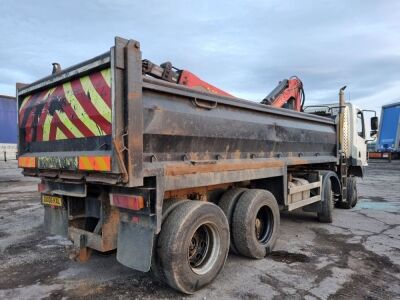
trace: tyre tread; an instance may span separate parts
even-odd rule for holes
[[[279,208],[273,194],[266,190],[252,189],[245,192],[239,199],[234,212],[232,225],[233,239],[238,252],[240,254],[247,257],[259,259],[265,257],[272,249],[277,238],[280,221]],[[271,237],[266,246],[255,246],[254,238],[251,226],[251,220],[254,215],[254,207],[258,205],[262,201],[270,207],[273,213],[274,219],[274,228]]]

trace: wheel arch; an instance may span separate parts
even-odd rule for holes
[[[340,180],[338,176],[335,172],[331,171],[320,171],[320,173],[322,176],[322,185],[324,185],[325,180],[330,180],[332,185],[332,189],[334,193],[339,194],[341,194],[342,189]]]
[[[364,174],[364,168],[361,166],[350,166],[348,169],[349,176],[350,175],[354,175],[352,176],[360,177],[362,178]]]

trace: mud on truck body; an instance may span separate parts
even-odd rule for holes
[[[272,107],[249,101],[216,95],[181,86],[143,75],[140,45],[137,41],[116,38],[114,47],[104,54],[30,84],[17,84],[19,118],[19,164],[25,176],[34,176],[42,179],[38,187],[44,207],[44,226],[49,233],[67,236],[73,241],[73,250],[77,259],[83,261],[89,258],[92,249],[102,252],[116,250],[117,260],[125,266],[145,272],[152,270],[157,277],[181,292],[191,294],[213,281],[223,267],[229,251],[247,257],[259,259],[264,257],[272,250],[278,235],[280,222],[280,211],[302,208],[315,213],[320,222],[331,222],[334,203],[350,208],[354,205],[357,197],[354,176],[362,175],[362,167],[359,161],[346,156],[340,148],[340,123],[332,118]]]

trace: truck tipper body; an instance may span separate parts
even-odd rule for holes
[[[353,207],[357,199],[355,176],[362,176],[363,157],[354,158],[342,149],[343,133],[338,117],[299,112],[206,92],[145,76],[142,71],[142,57],[138,41],[116,38],[114,47],[104,54],[28,85],[18,84],[17,91],[19,118],[19,164],[25,176],[35,176],[42,179],[38,187],[45,210],[44,226],[49,233],[67,236],[73,241],[73,250],[78,260],[89,259],[91,249],[104,252],[116,249],[118,261],[126,266],[145,272],[149,270],[172,287],[184,293],[192,293],[211,282],[223,267],[229,250],[246,257],[262,258],[271,251],[278,235],[280,210],[293,210],[299,208],[316,213],[317,218],[323,222],[331,222],[333,204],[348,208]]]

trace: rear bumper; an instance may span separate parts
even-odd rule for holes
[[[101,252],[105,252],[113,250],[117,248],[118,229],[120,220],[118,208],[110,206],[106,193],[102,193],[100,197],[96,198],[90,197],[86,198],[82,198],[66,196],[63,197],[63,207],[57,207],[44,205],[44,225],[46,232],[67,237],[72,241],[75,247],[79,249],[86,248],[94,249]]]
[[[116,207],[110,205],[110,194],[104,189],[99,195],[94,196],[95,191],[93,188],[86,192],[86,184],[85,187],[85,197],[67,196],[64,194],[71,194],[64,186],[60,189],[63,196],[63,206],[59,207],[44,205],[45,214],[44,219],[45,230],[51,234],[61,235],[68,238],[74,243],[70,250],[70,257],[82,262],[88,260],[90,256],[91,248],[100,252],[107,252],[117,249],[117,260],[124,265],[137,270],[146,272],[150,270],[155,230],[154,222],[150,215],[126,209]],[[101,186],[96,186],[97,190],[102,190]],[[53,182],[50,184],[57,184]]]

